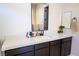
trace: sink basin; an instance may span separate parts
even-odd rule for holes
[[[38,36],[36,37],[35,38],[36,42],[45,42],[50,40],[50,37],[46,36]]]
[[[33,43],[40,43],[44,42],[48,42],[52,39],[48,36],[37,36],[35,37],[29,38],[29,41]]]
[[[36,39],[49,39],[49,37],[47,36],[37,36]]]

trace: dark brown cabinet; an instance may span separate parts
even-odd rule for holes
[[[29,55],[29,56],[34,55],[34,46],[33,45],[31,46],[27,46],[14,49],[8,50],[5,51],[5,55],[8,56],[15,56],[26,55],[26,56]],[[32,54],[31,55],[31,53],[32,53]]]
[[[26,52],[21,54],[15,55],[18,56],[34,56],[34,51],[29,51],[31,52]]]
[[[69,37],[61,39],[48,42],[36,44],[34,45],[22,47],[14,49],[8,50],[5,51],[5,55],[8,56],[66,56],[70,54],[71,52],[71,47],[72,37]]]
[[[45,42],[47,43],[43,43],[35,45],[35,56],[49,56],[49,42]]]
[[[58,40],[50,42],[50,56],[60,56],[60,40]]]
[[[71,42],[72,38],[71,37],[69,38],[64,38],[66,39],[62,40],[61,51],[61,56],[66,56],[70,54],[71,52],[71,44],[72,40]]]
[[[67,37],[69,38],[65,38],[58,40],[50,42],[50,56],[66,56],[70,54],[71,52],[71,47],[72,37]]]

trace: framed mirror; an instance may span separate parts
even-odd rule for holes
[[[70,29],[71,22],[72,16],[72,12],[70,11],[65,11],[64,13],[63,11],[62,20],[61,21],[63,22],[61,22],[64,27],[65,25],[65,28],[69,28]]]
[[[39,31],[44,30],[48,30],[48,15],[49,5],[45,3],[32,3],[31,6],[32,19],[32,31]]]

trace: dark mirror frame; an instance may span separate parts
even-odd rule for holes
[[[48,26],[49,22],[48,23],[49,17],[49,5],[45,7],[44,10],[44,30],[42,31],[47,31],[48,30]],[[33,32],[32,20],[32,2],[31,4],[31,28]],[[48,4],[46,3],[42,3],[43,4]],[[39,29],[38,31],[40,31]],[[41,4],[41,3],[40,3],[40,4]]]
[[[48,22],[49,10],[49,6],[46,6],[44,9],[44,30],[48,30]]]

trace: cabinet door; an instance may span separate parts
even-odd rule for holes
[[[49,47],[49,42],[45,42],[45,43],[36,44],[35,46],[35,50],[44,48]]]
[[[60,56],[60,44],[55,44],[57,45],[50,46],[50,56]]]
[[[35,56],[49,56],[49,48],[41,48],[43,49],[35,50]]]
[[[64,41],[62,42],[61,51],[61,56],[66,56],[70,54],[71,52],[71,40],[70,39],[66,41]]]
[[[62,40],[58,40],[50,42],[50,56],[60,56],[60,47],[61,43],[60,45],[61,41]]]

